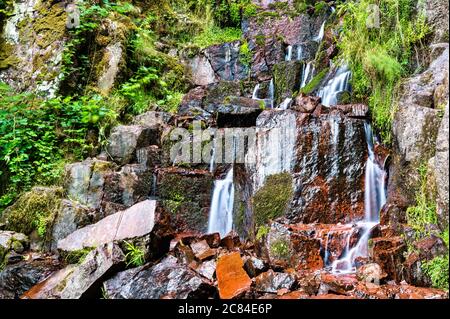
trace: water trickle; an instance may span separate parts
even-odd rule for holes
[[[253,91],[252,98],[252,99],[257,100],[259,100],[258,93],[259,95],[260,86],[259,82],[258,85],[257,83]]]
[[[292,56],[293,48],[290,44],[287,49],[287,53],[285,57],[285,61],[290,61],[292,60]]]
[[[368,257],[368,241],[373,230],[379,223],[380,218],[379,215],[381,209],[386,202],[386,172],[375,162],[374,145],[374,139],[372,129],[370,123],[365,123],[366,140],[368,147],[369,156],[366,164],[365,187],[365,216],[364,221],[358,223],[345,235],[347,236],[346,247],[342,257],[334,262],[331,266],[333,273],[341,274],[344,273],[352,273],[356,271],[356,259],[359,257]],[[356,244],[352,248],[350,240],[357,229],[360,235]]]
[[[304,88],[309,82],[313,75],[315,70],[313,63],[314,62],[309,62],[305,65],[303,65],[302,77],[301,82],[300,88]]]
[[[338,101],[338,95],[343,92],[350,91],[350,81],[352,76],[351,72],[346,65],[342,65],[344,66],[339,67],[334,77],[329,80],[325,87],[320,90],[318,96],[322,98],[322,104],[325,106],[337,105]]]
[[[272,109],[274,108],[275,90],[274,82],[273,78],[272,78],[269,85],[269,93],[268,99],[270,100],[270,104]]]
[[[292,100],[292,98],[286,98],[278,107],[278,109],[285,110],[286,110],[290,107]]]
[[[302,45],[298,45],[297,50],[297,60],[300,61],[303,59],[303,49]]]
[[[208,224],[208,233],[214,233],[218,232],[223,239],[232,229],[233,225],[234,187],[233,179],[234,171],[232,167],[223,180],[216,180],[215,182]]]
[[[319,43],[323,40],[325,29],[325,27],[326,21],[324,21],[321,26],[319,33],[314,39],[313,37],[313,41],[319,42]]]

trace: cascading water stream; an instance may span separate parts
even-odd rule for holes
[[[337,69],[335,76],[329,80],[325,87],[324,87],[319,91],[318,96],[321,97],[323,106],[327,106],[336,105],[338,101],[339,94],[346,91],[350,91],[350,81],[352,76],[351,72],[345,64]]]
[[[365,216],[364,221],[360,222],[346,234],[347,240],[345,249],[341,258],[333,262],[331,269],[333,273],[339,274],[352,273],[356,271],[356,259],[359,257],[368,257],[368,242],[373,229],[379,224],[379,212],[386,202],[386,172],[376,163],[374,151],[374,139],[372,129],[370,123],[365,123],[366,140],[369,156],[366,164],[365,183]],[[356,244],[351,248],[351,239],[356,230],[361,234]]]
[[[287,49],[287,55],[286,53],[285,61],[290,61],[292,60],[292,56],[293,48],[290,44]]]
[[[222,238],[226,236],[232,229],[233,225],[234,188],[233,178],[235,169],[231,168],[223,180],[216,180],[215,182],[208,224],[208,233],[219,233]]]
[[[313,40],[314,41],[320,43],[323,39],[325,31],[325,27],[326,21],[324,21],[321,26],[319,33]]]

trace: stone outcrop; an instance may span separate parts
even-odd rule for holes
[[[87,226],[72,233],[65,238],[59,241],[57,245],[58,249],[65,251],[74,251],[86,248],[95,247],[111,242],[120,240],[138,238],[148,235],[154,231],[159,231],[166,222],[164,212],[158,209],[158,205],[156,201],[147,200],[136,205],[126,210],[109,216],[92,225]]]

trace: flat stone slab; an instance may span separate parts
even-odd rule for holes
[[[155,215],[157,202],[153,200],[147,200],[133,206],[128,209],[106,217],[97,223],[78,230],[58,242],[57,248],[64,251],[73,251],[91,247],[97,247],[104,244],[115,241],[145,236],[153,230],[155,223]]]

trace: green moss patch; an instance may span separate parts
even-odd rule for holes
[[[256,226],[260,226],[266,224],[272,219],[283,216],[293,195],[293,189],[292,184],[293,182],[292,177],[288,172],[274,175],[268,177],[265,184],[255,195],[253,199],[255,218]]]

